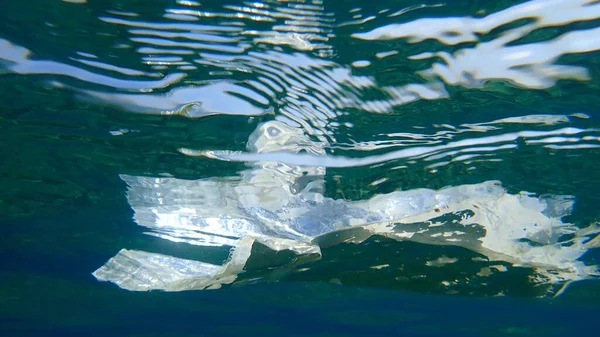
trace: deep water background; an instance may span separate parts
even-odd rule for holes
[[[122,16],[139,22],[201,24],[270,32],[270,21],[224,16],[206,16],[199,22],[164,16],[165,9],[184,7],[184,1],[93,1],[82,4],[53,0],[1,1],[0,38],[30,50],[30,59],[55,61],[55,65],[41,64],[42,72],[29,68],[18,72],[9,56],[17,49],[1,43],[0,74],[0,336],[273,336],[368,336],[372,335],[459,336],[552,336],[593,335],[600,308],[600,285],[596,279],[574,283],[562,297],[547,299],[511,297],[481,298],[408,292],[396,289],[346,286],[328,282],[280,282],[228,288],[215,291],[134,293],[95,280],[90,274],[121,248],[146,249],[206,261],[223,261],[228,249],[205,251],[147,236],[133,221],[119,174],[155,176],[166,173],[181,178],[193,179],[236,175],[245,165],[184,156],[177,148],[243,150],[249,135],[261,121],[282,117],[327,138],[337,155],[367,156],[349,145],[380,140],[399,146],[388,134],[406,132],[436,133],[437,125],[458,125],[532,114],[566,115],[583,112],[588,118],[573,118],[568,125],[594,131],[600,128],[598,51],[561,56],[562,63],[582,65],[589,69],[590,81],[563,80],[542,91],[497,82],[482,90],[448,85],[449,98],[417,101],[374,112],[362,111],[359,104],[341,109],[335,125],[311,115],[290,97],[294,84],[264,101],[243,98],[251,107],[267,113],[232,112],[241,103],[219,98],[212,104],[218,112],[190,116],[182,112],[140,111],[107,99],[88,99],[85,90],[112,94],[151,93],[165,96],[170,90],[230,81],[248,83],[257,69],[234,64],[220,68],[214,63],[187,70],[167,59],[161,65],[140,58],[148,52],[145,40],[133,39],[130,27],[97,20],[112,15],[109,10],[139,14],[135,17]],[[555,151],[541,146],[522,146],[517,149],[497,152],[502,161],[481,162],[473,171],[462,163],[450,163],[433,171],[421,162],[396,171],[389,168],[405,164],[404,158],[381,166],[328,169],[326,181],[328,197],[356,200],[399,189],[432,188],[479,182],[489,179],[500,180],[509,191],[575,195],[576,205],[568,221],[583,226],[598,220],[600,150],[591,148]],[[371,58],[374,51],[399,50],[398,60],[384,59],[370,68],[352,68],[351,74],[376,78],[377,86],[357,96],[364,102],[381,98],[379,87],[419,82],[414,72],[426,67],[426,62],[406,63],[406,56],[440,48],[439,42],[358,41],[350,37],[353,32],[370,30],[386,24],[432,16],[445,17],[491,13],[520,3],[515,1],[449,1],[446,5],[351,25],[351,8],[360,7],[366,17],[387,8],[394,11],[420,4],[408,1],[331,1],[322,3],[323,18],[336,17],[336,21],[314,29],[315,35],[329,36],[328,46],[304,50],[297,46],[252,42],[250,37],[234,42],[249,49],[239,53],[252,58],[251,52],[269,52],[331,60],[346,70],[353,61]],[[186,79],[146,91],[105,83],[103,79],[77,79],[74,68],[126,81],[154,81],[170,74],[187,73]],[[543,29],[532,40],[556,37],[563,32],[597,26],[597,20]],[[88,59],[143,73],[118,72],[76,62],[77,51],[97,56]],[[204,2],[200,8],[208,13],[227,13],[220,1]],[[353,91],[351,84],[314,97],[327,101],[344,90]],[[208,51],[236,54],[208,38],[215,45]],[[600,262],[597,250],[584,257],[592,264]],[[202,46],[188,45],[179,48],[197,55]],[[287,25],[305,15],[287,11],[298,18],[284,16]],[[518,131],[529,126],[509,125],[508,131]],[[57,63],[76,67],[62,70]],[[548,130],[552,126],[542,125],[535,130]],[[315,90],[298,90],[310,96]],[[384,184],[371,184],[385,177]],[[110,132],[122,129],[121,136]],[[182,62],[194,62],[184,56]]]

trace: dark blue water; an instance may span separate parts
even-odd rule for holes
[[[422,336],[561,336],[591,333],[600,310],[599,258],[597,233],[600,148],[599,90],[600,4],[585,0],[420,2],[410,1],[157,1],[3,1],[0,13],[0,203],[0,336],[35,336],[46,334],[69,336],[353,336],[395,334]],[[272,239],[290,238],[319,247],[319,256],[270,248],[258,239],[243,271],[217,290],[163,291],[131,291],[97,279],[91,274],[124,248],[219,266],[226,263],[238,239],[258,233]],[[465,192],[460,199],[443,199],[452,189],[497,180],[504,194]],[[227,219],[245,219],[250,225],[226,233]],[[168,178],[144,189],[130,181]],[[262,125],[279,125],[283,131],[262,133]],[[397,191],[408,191],[410,199],[398,197]],[[174,290],[173,284],[151,289]],[[163,219],[177,214],[178,222]]]

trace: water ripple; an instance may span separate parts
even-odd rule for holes
[[[159,114],[178,114],[189,117],[225,114],[258,116],[273,113],[277,119],[298,127],[325,142],[336,143],[340,125],[349,128],[353,125],[351,113],[398,113],[402,107],[418,101],[452,98],[448,85],[476,89],[494,90],[495,85],[486,83],[492,80],[505,80],[519,86],[535,89],[553,87],[559,79],[585,80],[591,78],[588,70],[581,66],[555,64],[561,55],[590,52],[600,49],[598,28],[583,29],[548,38],[541,42],[518,43],[541,29],[579,22],[590,22],[600,16],[600,5],[588,0],[566,1],[530,1],[481,17],[418,18],[404,22],[406,17],[413,17],[424,10],[435,11],[443,5],[413,5],[400,10],[389,8],[372,15],[360,8],[350,8],[347,19],[329,10],[326,4],[316,1],[283,1],[247,2],[240,5],[207,3],[202,6],[194,2],[182,1],[163,9],[163,19],[151,21],[134,12],[108,8],[97,17],[107,31],[116,28],[127,36],[128,43],[116,42],[112,49],[135,49],[139,58],[138,67],[110,64],[104,57],[78,50],[79,55],[94,55],[95,59],[71,57],[81,68],[58,61],[31,59],[29,50],[4,40],[1,57],[7,71],[23,74],[53,74],[132,93],[114,92],[71,84],[83,97],[96,98],[128,110]],[[367,56],[338,63],[341,38],[347,33],[361,42],[353,46],[364,51],[356,54]],[[369,69],[393,62],[408,70],[396,79],[387,79]],[[388,43],[383,51],[377,40],[405,41],[413,45],[423,44],[420,52],[411,54]],[[523,19],[530,19],[526,24],[497,33],[493,32]],[[438,40],[437,49],[453,45],[453,52],[432,50],[428,40]],[[366,26],[390,20],[397,21],[363,32]],[[432,64],[424,70],[410,64]],[[141,64],[150,69],[141,71]]]
[[[419,142],[405,140],[402,145],[384,135],[374,140],[354,135],[353,127],[372,114],[401,116],[426,106],[416,104],[423,101],[437,101],[451,109],[455,106],[455,98],[462,100],[461,106],[477,105],[480,101],[471,98],[482,92],[487,101],[510,100],[517,86],[529,91],[554,87],[560,79],[589,80],[593,73],[585,65],[569,65],[557,63],[563,56],[593,52],[600,49],[600,28],[594,26],[600,15],[600,4],[590,0],[534,0],[479,16],[425,17],[444,8],[441,4],[417,4],[402,8],[380,8],[376,11],[355,7],[335,11],[322,1],[272,1],[232,4],[213,2],[176,1],[165,8],[153,7],[155,16],[138,13],[116,5],[95,10],[95,34],[113,41],[103,52],[85,44],[79,45],[64,59],[36,55],[27,48],[0,38],[0,65],[5,73],[29,75],[50,75],[54,86],[71,89],[78,97],[129,111],[161,115],[179,115],[192,118],[214,115],[267,116],[297,127],[332,148],[344,148],[343,141],[354,143],[353,150],[366,151],[374,144],[377,150],[385,146],[418,146]],[[48,21],[48,25],[59,39],[69,31],[67,24]],[[86,8],[87,4],[79,4],[78,8]],[[588,80],[591,89],[596,85]]]
[[[408,57],[412,60],[420,60],[433,58],[440,59],[445,63],[434,63],[432,67],[418,73],[426,77],[438,78],[451,85],[460,85],[468,87],[482,87],[485,81],[496,79],[507,80],[519,86],[537,89],[550,88],[559,79],[589,80],[588,71],[582,67],[553,64],[559,57],[566,54],[582,53],[600,50],[600,28],[586,29],[565,33],[553,39],[545,38],[546,42],[516,44],[528,35],[542,28],[560,26],[575,22],[594,20],[600,19],[600,4],[592,0],[559,1],[533,0],[478,19],[470,17],[438,18],[424,18],[409,22],[387,25],[368,32],[353,34],[355,38],[366,40],[386,40],[405,39],[410,43],[418,43],[433,39],[447,45],[457,45],[469,42],[478,44],[473,48],[461,48],[451,54],[447,52],[426,52]],[[480,42],[480,35],[488,34],[495,29],[526,18],[534,21],[509,30],[487,42]]]
[[[532,115],[475,124],[466,124],[458,128],[447,125],[451,130],[442,131],[432,135],[403,133],[404,134],[389,134],[390,140],[384,141],[356,143],[349,145],[338,144],[338,149],[346,150],[347,156],[333,155],[325,156],[285,152],[261,153],[244,153],[236,151],[179,149],[182,154],[193,156],[199,156],[228,161],[253,162],[273,161],[293,165],[309,165],[336,168],[367,166],[375,167],[379,164],[392,161],[396,163],[403,159],[402,164],[414,164],[424,161],[426,169],[434,169],[455,162],[463,162],[470,165],[480,162],[503,161],[502,156],[505,152],[528,146],[541,146],[551,150],[572,149],[586,149],[600,147],[600,129],[583,129],[572,127],[567,127],[545,130],[534,130],[530,129],[514,132],[500,132],[503,128],[497,125],[505,124],[542,125],[553,125],[569,121],[569,116],[556,116]],[[387,153],[361,156],[352,155],[352,151],[371,152],[379,152],[385,148]],[[468,135],[468,133],[493,133],[493,135],[485,136]],[[453,140],[461,133],[463,139]],[[388,151],[398,147],[402,149]]]

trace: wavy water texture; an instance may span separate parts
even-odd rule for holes
[[[446,45],[457,45],[469,42],[477,44],[471,48],[461,48],[451,54],[447,52],[427,52],[408,57],[413,60],[432,58],[440,58],[445,63],[435,63],[431,68],[419,72],[425,77],[438,78],[451,85],[461,85],[467,87],[482,87],[487,80],[506,80],[520,86],[535,89],[550,88],[559,79],[587,80],[589,77],[587,69],[577,66],[560,65],[555,63],[562,55],[590,52],[600,50],[600,28],[586,29],[566,33],[547,41],[535,43],[517,43],[532,32],[543,28],[560,26],[578,22],[596,20],[600,18],[600,4],[594,0],[576,0],[572,1],[550,0],[533,0],[481,18],[465,17],[443,18],[425,18],[409,22],[384,26],[365,33],[355,33],[354,37],[367,40],[381,40],[404,39],[411,43],[418,43],[432,38]],[[480,42],[480,36],[519,20],[531,19],[532,22],[504,32],[501,36],[485,42]]]
[[[600,16],[600,4],[590,0],[534,0],[481,17],[424,18],[403,22],[406,15],[442,6],[412,6],[400,11],[382,10],[376,15],[364,16],[359,8],[350,9],[351,19],[340,19],[319,0],[306,2],[284,1],[249,2],[241,5],[186,2],[178,2],[164,9],[161,20],[150,21],[135,13],[108,8],[96,18],[101,29],[125,31],[127,42],[114,45],[112,49],[135,51],[145,70],[109,64],[103,57],[81,50],[65,61],[32,58],[29,50],[2,39],[1,57],[6,71],[22,74],[53,74],[116,89],[118,92],[84,88],[76,82],[69,86],[84,97],[132,111],[154,114],[177,114],[192,118],[223,114],[254,116],[270,114],[292,126],[299,126],[322,141],[335,140],[336,130],[341,126],[348,128],[354,125],[347,116],[353,111],[365,113],[394,113],[402,106],[421,100],[436,100],[451,97],[445,85],[485,89],[488,80],[506,81],[525,88],[538,89],[551,87],[560,79],[586,80],[591,77],[586,67],[556,64],[560,56],[591,52],[600,49],[598,28],[574,30],[539,42],[519,42],[543,29],[593,21]],[[363,32],[354,32],[352,36],[362,41],[392,40],[425,45],[431,39],[453,48],[454,52],[428,51],[411,55],[402,50],[391,49],[381,50],[381,45],[359,43],[356,48],[373,53],[366,59],[351,60],[346,64],[337,62],[340,39],[345,31],[376,22],[384,18],[398,22]],[[398,80],[386,81],[363,71],[391,57],[409,70]],[[440,58],[427,69],[411,68],[411,62]],[[496,33],[520,20],[530,20],[523,25]],[[60,80],[54,84],[64,87]]]
[[[333,155],[322,156],[309,153],[294,153],[286,151],[261,153],[220,150],[196,150],[182,147],[179,152],[191,156],[201,156],[228,161],[252,162],[275,161],[291,165],[314,165],[333,168],[344,168],[374,165],[394,161],[406,165],[420,163],[431,169],[457,162],[463,162],[475,170],[477,162],[487,162],[502,161],[506,154],[519,148],[518,142],[522,143],[521,148],[538,145],[551,150],[570,149],[588,149],[600,147],[600,129],[583,129],[571,127],[557,127],[542,131],[533,129],[514,132],[503,132],[503,125],[523,124],[533,126],[537,124],[543,126],[567,123],[570,118],[580,118],[575,116],[555,115],[530,115],[527,116],[507,118],[484,123],[464,124],[459,127],[448,125],[443,126],[446,130],[429,135],[413,133],[387,134],[394,140],[365,143],[356,143],[346,148],[366,152],[384,149],[387,153],[363,156],[359,158]],[[453,141],[459,135],[465,139]],[[402,148],[398,150],[390,150],[394,148]]]

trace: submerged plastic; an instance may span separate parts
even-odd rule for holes
[[[597,243],[600,230],[596,224],[582,230],[561,220],[572,208],[573,198],[566,196],[534,197],[528,193],[508,194],[497,180],[436,190],[418,189],[378,195],[368,200],[356,201],[335,200],[324,196],[325,168],[292,166],[272,161],[256,162],[239,177],[227,179],[185,180],[173,178],[120,176],[128,185],[128,200],[135,213],[134,218],[139,225],[149,229],[149,234],[168,240],[200,246],[231,246],[232,252],[222,266],[142,251],[124,249],[92,274],[99,280],[112,282],[125,289],[174,291],[217,288],[227,284],[286,279],[319,279],[321,274],[330,277],[331,271],[311,274],[311,270],[324,270],[318,263],[335,263],[323,252],[337,246],[351,244],[377,245],[381,240],[423,245],[425,251],[408,251],[416,256],[395,267],[394,263],[407,257],[375,256],[370,265],[352,273],[338,272],[352,283],[354,274],[380,272],[401,286],[403,282],[410,288],[422,279],[429,279],[431,287],[425,291],[498,295],[510,292],[501,274],[524,276],[536,296],[556,295],[570,282],[598,276],[598,267],[585,265],[579,258]],[[297,129],[275,120],[261,125],[249,138],[248,149],[253,152],[302,151],[324,156],[323,148]],[[455,247],[464,253],[448,257],[449,247]],[[439,273],[437,269],[460,266],[451,273]],[[350,256],[346,266],[356,268]]]

